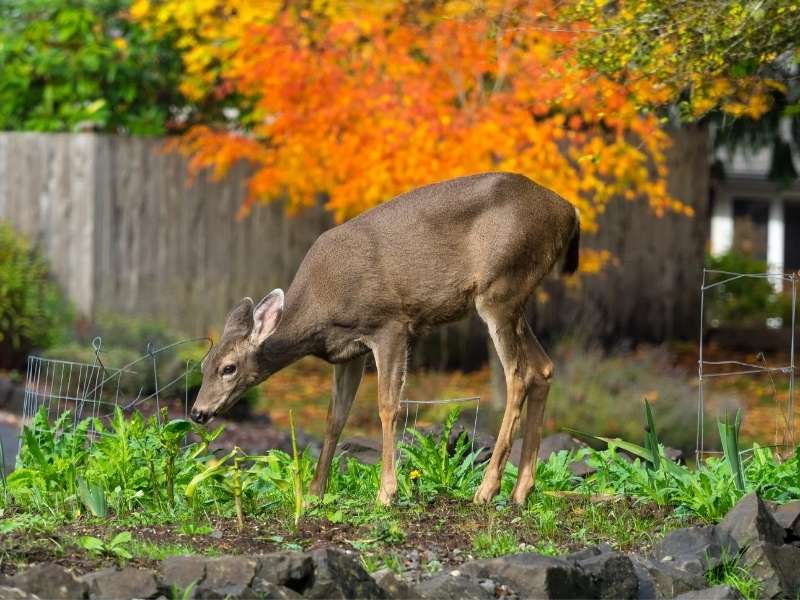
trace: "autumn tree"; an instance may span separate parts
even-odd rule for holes
[[[208,95],[230,103],[229,120],[197,125],[180,141],[195,170],[209,168],[219,177],[240,159],[255,166],[243,214],[256,202],[285,197],[292,211],[313,204],[323,195],[338,220],[346,219],[412,187],[463,174],[496,169],[522,172],[560,193],[580,209],[585,230],[597,228],[597,218],[612,197],[645,198],[657,212],[688,209],[666,193],[664,151],[669,141],[656,116],[639,111],[640,103],[662,92],[643,82],[626,86],[591,69],[577,67],[575,43],[581,27],[564,31],[553,3],[546,1],[431,2],[267,3],[248,0],[151,3],[139,0],[131,8],[135,18],[178,36],[187,74],[181,91],[199,102]],[[587,255],[587,269],[597,268],[597,261]]]
[[[671,2],[652,2],[648,0],[621,0],[617,1],[575,0],[562,14],[578,22],[589,24],[579,42],[578,57],[584,67],[594,69],[622,84],[646,79],[664,91],[663,96],[650,98],[647,107],[669,112],[682,121],[713,123],[714,143],[731,151],[743,146],[751,150],[770,148],[772,159],[768,175],[773,180],[793,180],[798,176],[791,156],[800,154],[800,85],[797,78],[800,59],[800,5],[794,0],[679,0]]]

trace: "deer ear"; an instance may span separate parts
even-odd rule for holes
[[[253,310],[254,302],[250,297],[245,297],[230,311],[226,318],[223,333],[228,334],[243,336],[249,335],[253,328]]]
[[[259,345],[268,337],[274,333],[280,322],[283,314],[284,304],[284,292],[280,289],[275,289],[266,296],[257,304],[253,310],[253,319],[254,325],[250,336],[253,343]]]

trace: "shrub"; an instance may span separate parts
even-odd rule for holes
[[[125,0],[0,0],[0,62],[3,66],[3,75],[0,79],[0,129],[48,131],[72,131],[85,129],[153,135],[163,133],[169,119],[186,104],[178,90],[182,60],[168,38],[157,38],[129,19],[127,12],[129,2]]]
[[[705,317],[712,325],[729,324],[739,326],[751,324],[763,326],[768,317],[782,317],[784,324],[789,324],[791,313],[790,301],[775,291],[770,280],[763,278],[741,278],[714,287],[706,292],[706,306]],[[707,268],[735,273],[765,273],[769,270],[766,262],[735,252],[729,252],[717,257],[709,256],[706,260]],[[706,276],[706,284],[717,282],[728,276],[711,274]]]
[[[71,308],[61,292],[51,278],[47,265],[38,252],[6,223],[0,222],[0,368],[15,368],[23,366],[26,355],[34,348],[46,348],[61,340],[71,325],[73,316]]]

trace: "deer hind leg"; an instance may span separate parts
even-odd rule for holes
[[[384,505],[389,505],[396,493],[397,487],[395,468],[395,433],[402,391],[405,381],[408,339],[405,327],[399,326],[388,328],[369,343],[374,355],[378,376],[378,395],[379,411],[382,427],[382,468],[380,486],[377,501]]]
[[[484,302],[479,299],[477,306],[479,314],[486,323],[503,367],[507,389],[507,403],[493,453],[482,482],[474,497],[475,503],[488,503],[499,491],[502,474],[509,455],[513,438],[519,423],[523,406],[536,381],[549,381],[552,371],[552,366],[531,332],[520,308],[510,309],[502,305]],[[530,403],[532,408],[524,428],[527,443],[523,442],[523,461],[528,462],[538,449],[539,439],[530,432],[539,432],[541,418],[547,391],[540,392],[537,386],[536,400]],[[520,487],[519,482],[515,490],[522,491],[527,483]],[[520,472],[520,478],[525,472],[523,468]],[[525,477],[531,478],[529,471]],[[530,489],[531,483],[524,492]]]
[[[351,360],[345,363],[334,365],[334,377],[332,395],[328,411],[325,438],[313,480],[310,486],[310,494],[322,497],[326,489],[330,468],[335,452],[338,440],[346,422],[354,399],[362,378],[366,361],[366,355]]]
[[[527,322],[523,318],[524,327],[527,333],[526,337],[528,357],[532,368],[533,380],[526,399],[526,415],[522,430],[522,436],[523,442],[517,481],[512,494],[512,500],[519,505],[524,505],[531,490],[535,484],[537,459],[541,440],[544,410],[553,374],[554,367],[552,362],[531,330]]]

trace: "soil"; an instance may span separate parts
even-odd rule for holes
[[[238,531],[234,521],[217,518],[211,520],[212,533],[194,535],[182,532],[178,525],[127,526],[84,519],[60,526],[51,532],[13,531],[0,538],[0,574],[11,575],[24,565],[47,561],[56,562],[80,574],[120,563],[112,558],[91,556],[76,543],[79,536],[93,536],[107,541],[121,531],[131,531],[135,542],[157,546],[176,545],[187,548],[187,552],[209,555],[232,554],[260,554],[290,549],[305,550],[333,547],[359,551],[362,556],[379,559],[391,554],[399,561],[408,577],[415,580],[441,568],[452,568],[472,557],[472,542],[475,534],[492,528],[496,531],[513,531],[521,544],[533,545],[543,540],[532,521],[521,518],[519,510],[476,506],[469,502],[450,499],[440,499],[420,509],[397,507],[394,516],[400,518],[401,533],[388,538],[375,524],[333,523],[323,518],[304,517],[296,530],[280,519],[248,518],[243,532]],[[633,510],[639,518],[652,519],[654,524],[667,522],[670,511],[653,505],[635,504],[626,498],[616,498],[610,511]],[[556,542],[559,552],[568,553],[605,540],[573,540],[570,535],[575,523],[564,522],[546,540]],[[567,499],[566,519],[580,519],[581,511],[587,499]],[[137,556],[125,564],[141,567],[153,567],[159,560]],[[644,550],[639,540],[619,547],[621,551]]]

